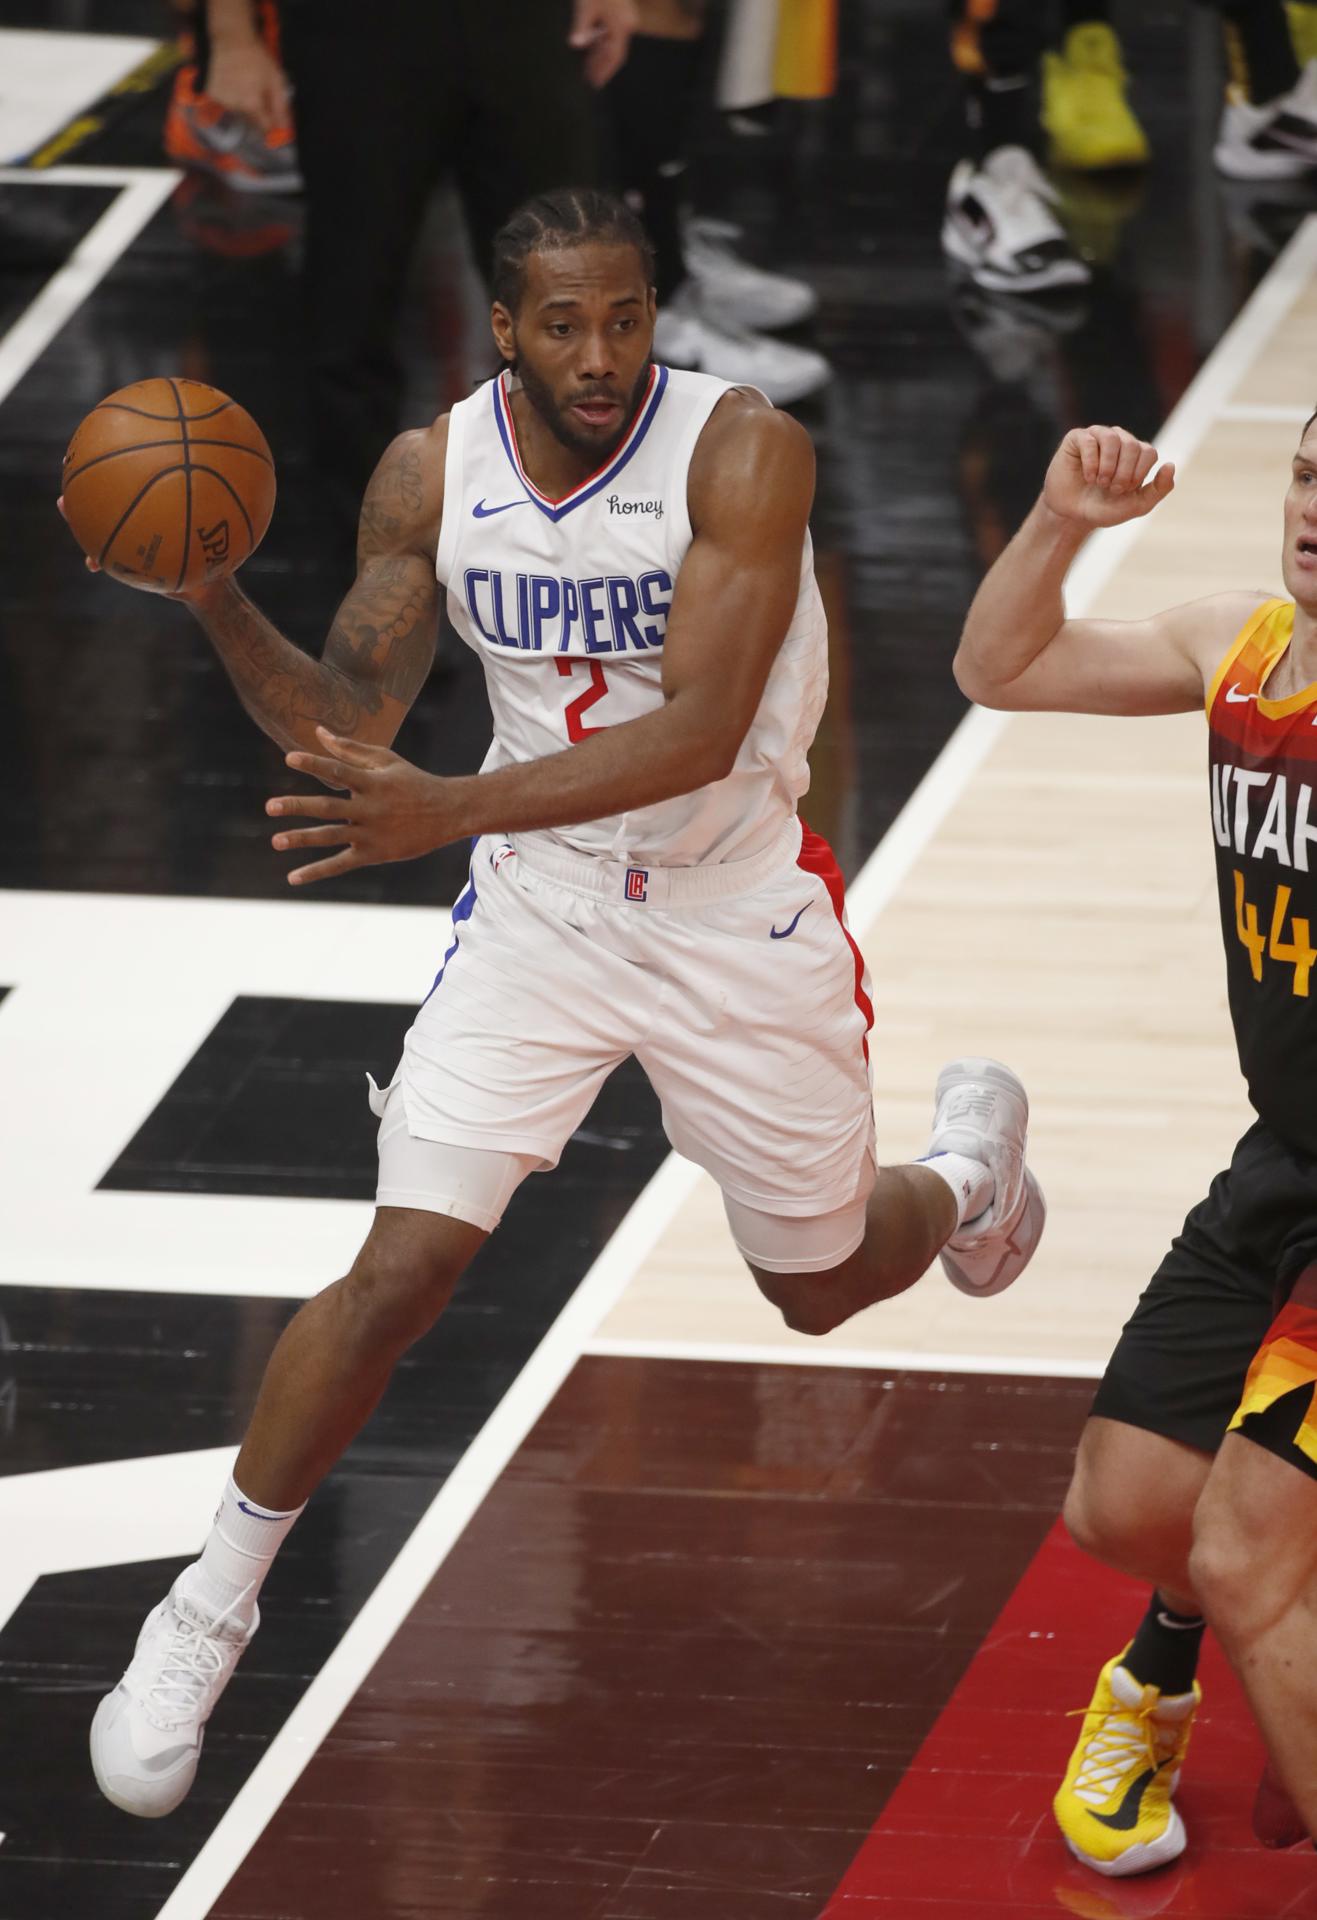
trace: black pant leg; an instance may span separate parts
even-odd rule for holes
[[[1037,145],[1036,80],[1040,56],[1048,35],[1051,12],[1050,0],[995,0],[988,11],[965,0],[950,0],[952,60],[965,79],[964,105],[969,152],[977,159],[1001,145]]]
[[[469,116],[461,153],[454,160],[475,259],[488,281],[495,233],[522,202],[553,188],[597,186],[601,179],[595,96],[584,75],[582,55],[567,45],[572,15],[571,0],[505,0],[497,7],[488,0],[446,0],[462,20],[464,92]]]
[[[450,137],[458,120],[457,75],[446,45],[448,5],[413,6],[408,0],[292,0],[284,17],[284,41],[307,204],[303,282],[313,449],[319,475],[329,488],[338,529],[354,524],[362,493],[383,449],[398,429],[403,377],[395,349],[395,329],[404,282],[430,192],[446,165]]]

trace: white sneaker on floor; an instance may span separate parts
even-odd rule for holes
[[[818,294],[805,282],[756,267],[734,249],[740,230],[730,223],[703,216],[691,216],[684,225],[682,250],[687,271],[698,286],[701,309],[710,320],[724,320],[735,327],[769,331],[799,325],[818,312]]]
[[[948,1151],[984,1163],[993,1175],[995,1190],[992,1205],[954,1233],[940,1256],[945,1273],[959,1290],[979,1297],[998,1293],[1013,1283],[1027,1265],[1041,1238],[1047,1210],[1041,1189],[1024,1161],[1028,1116],[1028,1098],[1018,1077],[1000,1062],[968,1056],[948,1063],[938,1076],[933,1131],[925,1157]]]
[[[1003,292],[1036,292],[1089,282],[1089,269],[1075,253],[1054,210],[1056,194],[1028,151],[1016,145],[994,149],[979,165],[965,159],[955,168],[949,186],[942,235],[943,250],[981,286]]]
[[[775,405],[788,406],[820,390],[832,378],[828,361],[818,352],[720,323],[706,315],[697,290],[687,281],[658,312],[653,351],[658,361],[710,374],[731,382],[759,388]]]
[[[100,1791],[116,1806],[141,1818],[157,1818],[172,1812],[187,1795],[196,1773],[206,1722],[259,1624],[259,1610],[247,1626],[228,1615],[206,1614],[186,1597],[190,1567],[180,1574],[168,1596],[146,1617],[132,1661],[116,1688],[101,1700],[92,1723],[90,1741],[92,1766]]]
[[[1247,180],[1299,179],[1317,166],[1317,59],[1306,64],[1294,88],[1260,107],[1243,100],[1228,99],[1223,111],[1213,156],[1217,170],[1229,178]]]

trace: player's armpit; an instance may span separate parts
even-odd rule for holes
[[[814,453],[808,434],[796,421],[755,396],[735,392],[724,397],[700,437],[691,465],[687,494],[694,536],[679,573],[668,622],[663,659],[663,689],[669,709],[679,708],[708,752],[711,779],[729,772],[761,701],[771,669],[792,622],[799,597],[803,549],[814,490]]]

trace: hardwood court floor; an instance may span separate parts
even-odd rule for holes
[[[874,977],[874,1059],[881,1158],[898,1161],[921,1149],[937,1063],[961,1052],[986,1052],[1013,1063],[1032,1093],[1031,1157],[1053,1208],[1045,1240],[1027,1275],[1003,1297],[982,1303],[929,1283],[838,1330],[820,1344],[832,1356],[915,1352],[1098,1373],[1123,1321],[1188,1208],[1227,1159],[1249,1116],[1226,1010],[1201,714],[1125,721],[1069,716],[977,716],[928,804],[945,812],[895,891],[871,920],[865,903],[877,893],[862,880],[851,913]],[[1129,618],[1242,583],[1278,592],[1281,505],[1298,430],[1317,394],[1317,221],[1309,222],[1170,425],[1167,454],[1180,460],[1172,498],[1126,536],[1095,539],[1072,575],[1070,594],[1095,614]],[[812,1352],[745,1284],[712,1184],[701,1178],[599,1331],[600,1351],[676,1351],[707,1346]]]

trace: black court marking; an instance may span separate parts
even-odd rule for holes
[[[233,1002],[159,1104],[100,1181],[99,1189],[373,1200],[376,1182],[375,1121],[366,1102],[366,1073],[387,1084],[415,1010],[411,1005],[240,996]]]
[[[156,91],[174,72],[181,63],[183,55],[175,42],[162,42],[123,78],[16,165],[35,172],[66,162],[70,155],[132,113],[143,96]]]

